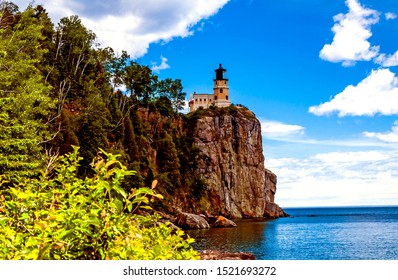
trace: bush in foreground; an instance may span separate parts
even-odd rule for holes
[[[175,232],[166,224],[159,222],[159,215],[154,215],[146,217],[134,214],[136,208],[151,208],[147,205],[151,200],[162,197],[154,191],[155,183],[152,188],[132,189],[131,193],[126,193],[121,186],[124,177],[136,173],[129,170],[117,160],[117,156],[101,151],[91,165],[96,173],[93,177],[81,179],[75,176],[81,159],[78,155],[78,148],[74,147],[74,151],[61,159],[53,175],[43,174],[41,179],[26,179],[18,185],[3,189],[0,193],[0,259],[53,259],[57,260],[72,259],[175,259],[199,259],[199,254],[190,247],[194,240],[186,236],[180,229]],[[0,186],[7,182],[0,180]]]

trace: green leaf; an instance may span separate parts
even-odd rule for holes
[[[132,202],[132,204],[138,204],[142,202],[146,203],[150,202],[149,201],[147,197],[139,197],[135,198]]]
[[[132,210],[133,204],[129,203],[127,207],[128,211],[131,212]]]
[[[164,198],[163,195],[159,194],[154,194],[151,196],[158,198],[159,199],[163,199]]]
[[[144,187],[144,188],[135,189],[133,193],[134,195],[145,194],[151,195],[153,194],[153,190],[152,190],[148,188]]]
[[[153,251],[156,256],[159,255],[161,251],[161,247],[159,245],[155,245],[153,248]]]
[[[116,198],[116,199],[113,200],[113,203],[118,211],[119,212],[121,212],[123,209],[123,204],[121,200],[120,202],[120,200]]]
[[[29,214],[28,213],[24,213],[20,216],[19,220],[25,220],[29,219]]]
[[[114,185],[113,188],[118,194],[122,195],[125,199],[127,198],[127,194],[126,193],[121,187]]]
[[[73,229],[67,230],[64,229],[60,231],[58,237],[59,239],[63,240],[67,239],[71,234],[73,236],[74,235],[74,231]]]
[[[43,257],[46,252],[52,245],[53,244],[48,243],[41,249],[40,250],[38,254],[37,260],[38,258],[38,260],[43,259]]]

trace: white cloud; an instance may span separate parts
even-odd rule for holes
[[[279,140],[289,138],[293,136],[303,135],[304,133],[305,128],[301,126],[297,125],[285,124],[281,122],[265,120],[260,120],[261,124],[262,135],[266,138],[269,139]]]
[[[382,133],[374,132],[364,132],[363,135],[370,138],[375,138],[384,142],[391,143],[398,143],[398,121],[395,121],[391,131]]]
[[[170,0],[166,1],[158,0],[116,0],[112,1],[88,0],[42,0],[40,1],[49,13],[54,22],[58,22],[61,17],[77,14],[81,18],[84,25],[96,33],[99,41],[103,46],[110,46],[116,51],[126,50],[135,58],[142,56],[146,53],[151,43],[163,42],[167,42],[177,37],[186,37],[193,34],[193,27],[198,23],[217,13],[229,0],[192,0],[188,1],[180,0]],[[16,0],[15,2],[23,10],[27,5],[29,1],[21,0]]]
[[[189,105],[189,101],[188,100],[184,100],[184,104],[182,109],[178,111],[180,112],[178,113],[188,114],[190,111]]]
[[[375,63],[377,63],[385,67],[387,67],[398,66],[398,51],[395,52],[395,53],[391,55],[381,54],[374,59]]]
[[[169,69],[170,67],[167,62],[168,60],[168,59],[162,56],[161,57],[161,63],[160,65],[156,65],[156,63],[152,62],[152,65],[151,70],[154,72],[158,73],[162,70]]]
[[[385,12],[385,18],[388,20],[392,20],[397,18],[397,15],[396,14],[391,12],[387,12],[386,14]]]
[[[354,65],[356,61],[369,61],[378,55],[379,50],[379,46],[371,46],[368,40],[372,35],[370,28],[371,26],[379,21],[379,12],[362,6],[357,0],[346,0],[346,4],[350,11],[346,14],[339,14],[334,17],[335,24],[332,29],[334,34],[333,43],[324,45],[319,56],[323,59],[332,62],[342,62],[344,66],[350,66]]]
[[[304,159],[294,158],[282,158],[266,159],[266,167],[273,171],[278,177],[276,202],[283,207],[306,206],[331,206],[354,205],[379,205],[396,204],[398,200],[398,154],[393,151],[372,150],[368,151],[335,152],[318,154]]]
[[[86,1],[64,0],[40,0],[42,1],[37,1],[33,4],[39,4],[43,6],[49,12],[50,16],[56,24],[62,17],[79,14],[84,9],[85,3],[80,3]],[[33,1],[19,0],[13,0],[12,2],[19,6],[20,10],[24,9]]]
[[[393,72],[388,69],[379,69],[377,70],[373,70],[370,75],[355,86],[351,85],[347,86],[342,92],[336,95],[333,99],[328,102],[323,103],[317,106],[313,106],[309,108],[309,112],[319,116],[337,112],[339,117],[348,116],[372,116],[376,114],[389,115],[398,114],[398,85],[398,79]]]
[[[360,163],[361,162],[367,162],[390,159],[388,154],[378,151],[361,151],[359,152],[334,152],[322,154],[318,154],[314,156],[314,159],[317,159],[327,164],[336,164],[347,163],[351,164],[354,162]]]

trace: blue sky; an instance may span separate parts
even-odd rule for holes
[[[298,206],[381,205],[398,205],[398,4],[396,0],[265,0],[168,0],[118,0],[114,1],[42,0],[35,4],[44,4],[54,21],[66,15],[79,14],[85,25],[96,33],[100,44],[113,47],[117,51],[126,50],[140,63],[151,66],[161,78],[169,77],[182,80],[185,92],[212,92],[212,79],[219,62],[228,70],[231,102],[248,106],[262,123],[265,165],[278,175],[277,203],[284,207]],[[24,9],[27,1],[14,1]]]

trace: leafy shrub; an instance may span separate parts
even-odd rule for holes
[[[117,156],[101,151],[92,163],[95,174],[92,178],[79,179],[76,175],[81,158],[78,154],[78,148],[74,146],[74,151],[62,158],[53,175],[43,174],[41,179],[26,179],[19,185],[0,191],[0,259],[53,259],[57,260],[70,259],[197,259],[199,254],[190,247],[194,240],[185,236],[184,232],[178,230],[174,233],[169,225],[159,222],[159,215],[144,217],[133,213],[139,208],[149,208],[148,203],[161,196],[154,191],[156,184],[149,188],[132,189],[129,194],[124,191],[121,184],[125,176],[133,175],[136,171],[130,171],[117,160]],[[7,182],[0,180],[0,185]]]
[[[232,104],[224,109],[226,109],[226,110],[225,114],[229,114],[233,116],[236,116],[238,114],[239,110],[237,107]]]

